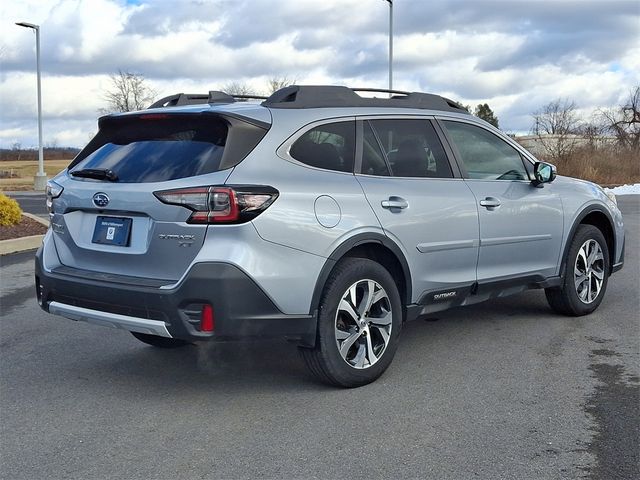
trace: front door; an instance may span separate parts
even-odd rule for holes
[[[556,274],[560,253],[563,230],[563,213],[561,201],[552,184],[545,184],[542,189],[532,185],[523,159],[517,150],[495,134],[479,126],[459,121],[443,120],[442,124],[446,130],[449,139],[454,145],[461,169],[465,170],[465,181],[474,194],[478,206],[480,229],[480,246],[477,271],[477,276],[479,284],[516,278],[542,279]]]

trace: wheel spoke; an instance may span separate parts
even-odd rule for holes
[[[366,282],[366,289],[363,296],[361,301],[358,307],[358,313],[363,317],[369,311],[373,302],[374,297],[375,283],[370,280]]]
[[[603,258],[600,248],[598,244],[594,242],[593,247],[587,259],[588,262],[587,266],[590,267],[598,260],[602,260]]]
[[[591,276],[589,273],[588,277],[587,288],[587,298],[590,302],[592,300],[591,295]]]
[[[381,336],[383,340],[385,345],[388,343],[390,336],[385,327],[380,326],[372,324],[373,325],[369,328],[373,327]]]
[[[604,276],[604,272],[596,270],[592,270],[592,274],[600,280],[603,280]]]
[[[356,309],[357,303],[357,284],[354,284],[349,290],[350,301],[352,306]]]
[[[579,275],[581,276],[575,278],[575,286],[577,290],[579,289],[580,285],[581,285],[588,279],[587,275],[583,274]]]
[[[386,326],[392,323],[392,314],[390,311],[386,311],[382,317],[369,317],[369,320],[373,326],[374,325]]]
[[[588,264],[587,261],[586,249],[586,245],[583,245],[579,251],[578,253],[578,257],[576,261],[576,269],[578,264],[577,260],[580,259],[582,260],[582,263],[586,271],[586,269]]]
[[[366,357],[366,348],[364,344],[360,344],[359,347],[358,351],[355,356],[353,360],[353,365],[357,368],[364,368],[364,364]]]
[[[381,290],[376,291],[373,298],[372,305],[376,304],[378,302],[383,299],[387,298],[386,292],[384,290],[380,289]]]
[[[353,345],[358,339],[361,335],[359,332],[355,332],[346,338],[340,345],[340,353],[345,360],[350,349]]]
[[[357,321],[359,317],[352,306],[348,301],[343,298],[340,303],[338,309],[339,313],[341,311],[347,313],[351,318],[354,323],[357,323]]]
[[[354,332],[342,330],[341,329],[337,329],[335,330],[336,334],[336,338],[339,342],[340,341],[344,340],[353,334]]]
[[[369,333],[366,337],[366,341],[367,357],[370,365],[372,365],[377,362],[378,358],[375,354],[374,351],[370,334]]]

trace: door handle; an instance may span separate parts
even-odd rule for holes
[[[486,197],[486,198],[480,201],[479,203],[480,205],[489,209],[498,207],[502,204],[501,203],[497,198],[491,197]]]
[[[389,209],[404,209],[408,207],[408,202],[401,197],[394,196],[390,196],[387,200],[383,200],[381,203],[382,208]]]

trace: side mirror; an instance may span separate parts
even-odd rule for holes
[[[534,176],[535,178],[533,182],[534,186],[540,186],[545,183],[549,183],[556,179],[557,174],[555,166],[549,163],[543,162],[536,162],[534,166]]]

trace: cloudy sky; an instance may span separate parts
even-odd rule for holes
[[[41,25],[44,143],[62,146],[82,146],[95,131],[98,109],[105,106],[104,93],[109,86],[109,75],[121,70],[141,73],[160,96],[180,92],[205,92],[233,81],[250,83],[256,90],[263,89],[267,79],[278,75],[296,79],[301,84],[340,84],[386,88],[388,79],[388,3],[384,0],[4,0],[0,6],[0,148],[10,148],[16,141],[27,147],[37,145],[35,57],[35,40],[32,31],[13,25],[18,20]],[[596,108],[613,106],[623,101],[632,87],[640,83],[640,0],[394,0],[394,88],[438,93],[471,105],[488,102],[497,114],[502,128],[511,132],[527,132],[531,127],[531,112],[559,97],[573,99],[585,116]]]

